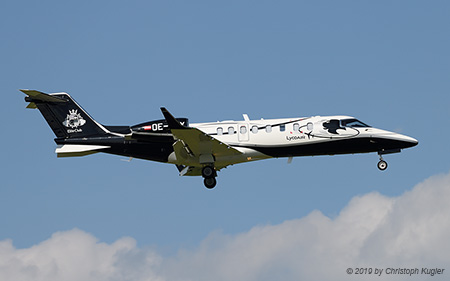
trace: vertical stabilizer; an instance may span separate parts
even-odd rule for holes
[[[66,93],[59,93],[47,94],[33,90],[20,90],[28,96],[24,100],[31,103],[26,108],[37,108],[41,113],[53,131],[57,138],[76,138],[108,134],[107,129],[97,122]]]

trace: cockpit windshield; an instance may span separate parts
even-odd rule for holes
[[[341,125],[344,127],[354,127],[352,128],[361,127],[370,127],[370,126],[356,119],[345,119],[341,120]]]

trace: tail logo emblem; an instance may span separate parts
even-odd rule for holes
[[[69,128],[75,129],[82,126],[86,123],[86,122],[85,118],[84,120],[80,113],[78,113],[76,109],[72,109],[74,110],[69,110],[69,115],[68,113],[64,122],[63,120],[63,125]]]

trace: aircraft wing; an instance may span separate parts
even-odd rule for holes
[[[201,164],[205,164],[214,163],[216,158],[243,154],[241,152],[227,145],[198,129],[181,125],[165,108],[160,108],[163,114],[175,139],[177,140],[174,145],[174,151],[178,160],[184,160],[189,165],[190,163]],[[215,167],[219,169],[222,167]]]

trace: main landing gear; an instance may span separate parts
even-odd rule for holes
[[[203,167],[202,171],[202,175],[204,179],[204,184],[206,188],[211,189],[215,187],[217,183],[216,178],[216,172],[213,166],[212,165],[208,165],[208,166]]]

